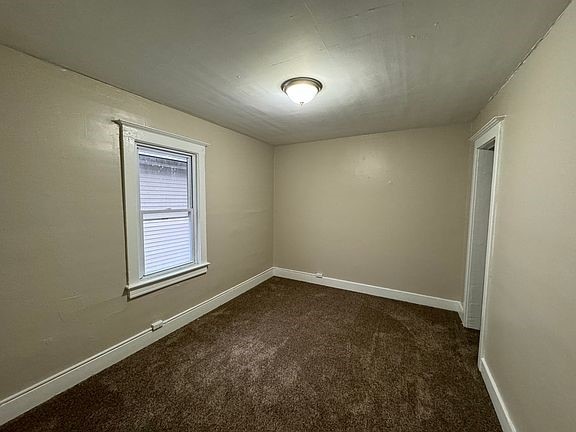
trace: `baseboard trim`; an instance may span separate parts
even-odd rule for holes
[[[274,273],[273,268],[271,268],[201,303],[165,320],[162,327],[154,331],[150,328],[142,331],[123,341],[105,350],[27,388],[5,399],[0,402],[0,426],[40,404],[125,358],[222,305],[243,293],[272,277]]]
[[[275,276],[336,288],[352,291],[405,302],[427,306],[457,312],[461,317],[463,312],[463,308],[460,301],[446,299],[387,288],[355,282],[326,277],[318,277],[312,273],[276,267],[273,270]]]
[[[479,360],[479,368],[494,407],[501,425],[503,432],[516,432],[516,429],[513,423],[505,403],[484,357]]]
[[[459,316],[463,326],[466,327],[467,327],[465,320],[464,311],[462,303],[460,303],[460,306],[457,312]]]

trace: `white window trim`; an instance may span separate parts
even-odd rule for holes
[[[209,263],[207,259],[206,236],[206,205],[205,182],[205,152],[207,144],[196,140],[122,120],[115,120],[120,127],[122,155],[126,245],[127,271],[127,286],[128,298],[132,299],[168,286],[206,273]],[[138,178],[138,144],[148,145],[162,149],[173,150],[194,155],[196,163],[195,172],[196,176],[194,184],[196,231],[195,237],[196,263],[171,269],[148,276],[141,277],[143,261],[142,257],[143,251],[140,222],[139,187]]]

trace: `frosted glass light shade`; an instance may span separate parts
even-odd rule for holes
[[[312,78],[301,77],[299,78],[295,78],[285,81],[282,85],[282,89],[294,103],[302,105],[311,101],[318,93],[322,89],[322,85],[319,81]]]

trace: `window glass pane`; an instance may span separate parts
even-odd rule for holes
[[[160,218],[156,214],[154,219],[144,218],[143,223],[144,257],[144,273],[147,275],[186,264],[191,263],[193,259],[192,254],[192,230],[190,214],[187,213],[180,217],[175,217],[171,212],[170,217]]]
[[[190,181],[191,157],[177,153],[145,147],[138,147],[139,162],[140,202],[142,229],[144,267],[143,272],[145,276],[194,262],[193,222],[192,213],[186,209],[191,207],[189,200],[191,186]]]
[[[178,209],[184,209],[189,207],[189,180],[190,158],[185,156],[164,151],[139,148],[140,205],[142,210],[161,210],[169,208]]]

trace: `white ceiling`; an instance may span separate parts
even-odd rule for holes
[[[441,125],[472,120],[570,1],[566,0],[166,0],[0,0],[0,43],[14,48],[273,144],[282,144],[418,127]],[[311,76],[323,81],[324,89],[315,100],[302,107],[295,105],[279,90],[282,81],[295,76]]]

